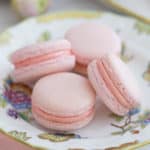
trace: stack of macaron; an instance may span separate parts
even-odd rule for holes
[[[39,124],[47,128],[59,131],[68,131],[78,129],[85,126],[93,119],[95,112],[96,100],[96,96],[114,113],[121,116],[125,115],[131,110],[139,106],[140,93],[134,77],[128,67],[120,60],[119,55],[121,48],[121,41],[119,37],[111,28],[96,22],[86,22],[73,27],[66,32],[64,39],[45,42],[28,46],[18,50],[11,55],[11,61],[14,65],[14,69],[11,73],[11,77],[14,82],[27,84],[34,83],[31,99],[32,99],[32,112],[35,119]]]

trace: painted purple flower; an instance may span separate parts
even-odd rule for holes
[[[7,101],[16,109],[19,110],[30,109],[31,107],[31,100],[30,96],[31,94],[31,90],[28,86],[21,84],[15,84],[13,83],[7,87],[4,93],[4,96]]]
[[[128,114],[130,116],[132,116],[138,114],[140,112],[140,108],[135,108],[131,110],[130,110]]]
[[[13,109],[9,109],[7,113],[9,116],[15,119],[19,118],[18,117],[18,112],[17,111]]]
[[[146,124],[150,124],[150,118],[147,119],[143,121],[144,123],[144,124],[148,125]]]

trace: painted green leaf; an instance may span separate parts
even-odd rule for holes
[[[140,33],[150,34],[150,25],[142,22],[141,21],[137,21],[134,26],[136,30]]]
[[[133,57],[130,53],[130,55],[125,52],[127,51],[125,43],[122,43],[122,49],[120,54],[120,58],[126,63],[133,59]]]
[[[10,42],[11,36],[10,32],[6,31],[8,32],[3,32],[0,36],[0,43],[1,45],[6,44]]]
[[[53,134],[44,133],[37,136],[41,139],[48,140],[54,142],[61,142],[66,141],[74,137],[76,135],[72,134],[61,135]]]
[[[123,131],[125,132],[133,130],[133,129],[137,127],[131,126],[130,125]]]
[[[10,131],[9,134],[17,139],[21,140],[22,141],[26,141],[30,139],[32,137],[28,137],[26,132],[19,132],[15,130],[14,131]]]
[[[147,117],[144,115],[139,115],[138,119],[141,120],[145,120]]]
[[[5,108],[7,106],[7,102],[0,96],[0,106],[1,108]]]
[[[150,79],[150,72],[149,71],[145,71],[147,72],[144,72],[143,76],[144,80],[148,81],[149,83]]]
[[[111,114],[110,117],[114,119],[116,120],[114,121],[121,122],[124,118],[125,117],[114,115],[116,114]]]
[[[20,112],[19,115],[22,119],[28,122],[29,122],[33,119],[32,116],[31,110],[28,110],[24,112]]]
[[[150,116],[150,111],[146,110],[148,111],[146,111],[142,114],[138,116],[138,120],[141,121],[143,121],[149,118]]]
[[[144,113],[144,115],[149,116],[150,116],[150,110],[145,110]]]
[[[121,131],[115,131],[117,132],[113,132],[110,134],[114,136],[117,135],[123,135],[123,132]]]
[[[149,83],[150,79],[150,62],[147,67],[145,73],[144,71],[143,76],[144,80],[148,81]]]
[[[48,31],[44,31],[46,32],[43,32],[40,36],[38,40],[38,42],[42,42],[47,41],[51,39],[51,33]]]
[[[146,126],[146,124],[141,124],[141,129],[144,129]]]

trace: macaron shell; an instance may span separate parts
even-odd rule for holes
[[[43,62],[36,64],[21,68],[17,69],[14,70],[11,74],[11,76],[15,83],[16,82],[26,82],[35,81],[39,79],[40,77],[53,73],[61,72],[66,71],[70,71],[74,68],[75,64],[75,56],[71,55],[63,55],[65,56],[60,56],[57,58],[53,59]]]
[[[114,55],[109,55],[106,57],[102,58],[103,63],[107,69],[108,74],[111,76],[111,79],[114,85],[118,90],[122,96],[126,99],[127,103],[129,103],[130,108],[138,107],[140,102],[139,102],[141,97],[141,93],[139,89],[139,87],[135,78],[132,73],[129,69],[126,64],[124,64],[118,56]]]
[[[85,118],[80,121],[72,123],[64,123],[52,122],[48,120],[46,120],[42,117],[40,117],[34,113],[33,114],[34,118],[37,120],[40,125],[46,127],[46,128],[60,131],[70,131],[79,129],[85,126],[93,119],[94,115],[94,113],[93,113],[89,116]]]
[[[86,78],[76,74],[72,73],[58,73],[43,78],[37,82],[35,86],[33,91],[32,98],[33,105],[35,105],[42,110],[50,114],[53,114],[59,116],[69,116],[79,115],[87,111],[92,108],[95,104],[95,93],[89,82]],[[49,89],[47,90],[44,89]]]
[[[97,61],[97,65],[98,69],[101,74],[101,75],[103,78],[107,87],[109,87],[109,89],[114,96],[115,98],[116,96],[116,98],[121,105],[123,105],[123,106],[131,109],[132,107],[128,101],[127,101],[126,97],[123,96],[120,92],[117,85],[117,88],[114,83],[113,83],[111,78],[114,76],[112,74],[108,74],[107,69],[103,63],[101,59],[100,61]]]
[[[125,107],[120,104],[116,99],[109,89],[109,87],[107,87],[104,80],[100,74],[100,73],[97,66],[97,61],[95,60],[91,62],[88,67],[88,75],[89,79],[91,82],[98,95],[100,98],[109,109],[116,114],[123,116],[124,115],[128,113],[126,112],[130,111]]]
[[[110,28],[106,26],[99,23],[93,22],[87,22],[75,26],[73,27],[66,33],[65,38],[71,43],[73,52],[76,56],[77,58],[77,62],[83,64],[87,65],[90,61],[96,58],[104,56],[104,55],[112,52],[119,53],[121,49],[121,41],[120,39],[114,31]]]
[[[50,41],[41,43],[28,46],[25,47],[18,50],[12,54],[10,58],[12,63],[15,63],[26,59],[33,58],[37,56],[41,56],[40,55],[52,53],[52,54],[56,52],[62,51],[66,51],[71,50],[71,46],[70,42],[69,42],[66,40],[58,40],[56,41]]]

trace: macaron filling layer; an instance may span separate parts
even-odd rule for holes
[[[81,121],[69,123],[65,123],[55,122],[47,120],[46,121],[43,117],[37,116],[39,115],[34,114],[34,118],[39,122],[39,124],[49,129],[52,129],[60,132],[60,131],[64,132],[65,131],[71,131],[79,129],[85,126],[93,119],[94,115],[94,113],[91,114],[91,115],[81,120]]]
[[[103,78],[105,81],[106,86],[109,87],[110,92],[114,95],[119,103],[125,107],[130,108],[129,105],[126,100],[121,94],[118,89],[114,86],[114,84],[111,79],[107,73],[107,71],[103,63],[102,62],[98,62],[98,65],[97,65],[99,69],[100,70],[101,70]]]
[[[95,59],[88,67],[88,75],[91,82],[97,93],[104,103],[110,110],[116,114],[123,116],[123,115],[127,114],[128,110],[128,109],[124,107],[119,103],[111,92],[106,85],[104,80],[102,76],[101,77],[101,72],[99,70],[97,66],[97,62]]]
[[[76,63],[74,70],[74,72],[84,75],[87,75],[87,65],[83,65],[78,63]]]
[[[15,82],[24,82],[22,83],[33,81],[35,82],[37,80],[41,77],[44,76],[46,76],[52,73],[63,72],[63,71],[72,70],[75,65],[75,57],[72,55],[63,55],[52,59],[50,59],[46,61],[42,61],[37,64],[35,64],[28,66],[19,68],[14,70],[11,74],[11,76]]]
[[[65,55],[72,55],[71,51],[56,51],[58,52],[47,54],[49,53],[38,56],[33,57],[22,60],[18,62],[15,62],[14,64],[17,69],[20,68],[25,67],[39,63],[52,59],[55,59],[60,56]]]
[[[87,56],[86,58],[82,56],[81,56],[74,51],[76,50],[73,50],[73,52],[76,57],[78,64],[82,65],[86,67],[87,67],[87,66],[90,62],[91,61],[95,58],[90,58]]]
[[[102,61],[103,60],[99,61],[98,60],[97,65],[98,69],[101,74],[102,75],[106,85],[110,91],[116,98],[119,103],[125,107],[129,109],[133,108],[132,107],[128,102],[127,100],[122,93],[121,94],[118,88],[117,88],[113,82],[111,77],[109,75],[107,71],[107,69]]]
[[[90,109],[85,112],[81,114],[79,114],[72,116],[67,115],[69,116],[62,116],[56,115],[49,113],[48,113],[34,105],[32,107],[33,114],[34,113],[40,117],[41,117],[46,120],[53,122],[62,123],[64,124],[67,123],[65,124],[69,123],[80,122],[80,121],[85,119],[86,118],[90,116],[94,113],[95,108],[94,106],[90,108]]]
[[[136,93],[132,93],[132,89],[135,89],[136,88],[139,86],[135,83],[136,82],[132,83],[134,79],[130,80],[132,81],[127,81],[125,82],[130,82],[135,85],[134,86],[134,87],[131,85],[128,86],[128,88],[120,78],[119,79],[117,78],[118,76],[117,72],[115,72],[115,69],[113,69],[112,63],[111,63],[109,58],[107,62],[104,58],[102,58],[102,62],[103,62],[105,68],[107,68],[104,70],[107,70],[107,74],[110,76],[111,73],[111,77],[109,77],[112,81],[114,84],[114,85],[118,90],[123,97],[125,97],[126,101],[128,104],[130,108],[140,107],[138,106],[140,105],[139,102],[136,100],[138,100],[140,96],[136,95],[141,92],[139,90],[138,88],[138,91],[136,89]],[[129,74],[127,71],[129,70],[125,71],[125,73],[131,77],[132,77],[132,74]],[[131,90],[130,88],[129,90],[130,86],[132,86],[132,88]],[[122,78],[125,80],[126,78],[127,77]],[[121,61],[119,58],[117,59]],[[122,77],[121,74],[120,76]],[[127,79],[129,78],[128,76]],[[122,67],[124,67],[123,65]]]

